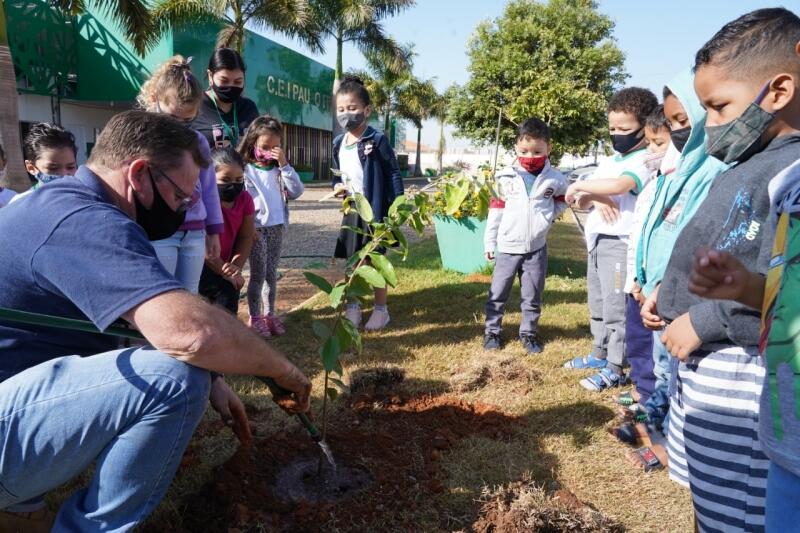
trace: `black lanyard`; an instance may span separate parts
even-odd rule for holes
[[[233,102],[233,127],[226,122],[223,118],[216,101],[216,97],[210,94],[210,98],[215,107],[219,119],[222,124],[224,131],[231,140],[233,146],[236,148],[238,144],[239,134],[239,126],[236,102]]]

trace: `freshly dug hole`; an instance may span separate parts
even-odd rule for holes
[[[362,394],[371,396],[387,394],[394,391],[395,387],[404,381],[405,377],[405,373],[403,369],[398,367],[375,367],[371,368],[358,369],[349,374],[348,385],[350,390],[350,394],[354,396]]]
[[[514,482],[491,491],[485,488],[480,500],[482,503],[480,516],[471,529],[477,533],[516,533],[523,531],[562,533],[594,532],[603,533],[620,533],[624,531],[624,527],[581,501],[573,494],[565,490],[558,491],[551,497],[530,481]]]
[[[528,368],[514,357],[501,355],[487,355],[469,361],[466,365],[459,366],[452,370],[449,381],[452,389],[457,392],[468,392],[482,389],[491,383],[496,385],[506,383],[527,390],[531,384],[539,380],[538,373]]]
[[[324,501],[329,502],[340,500],[351,496],[367,488],[372,482],[372,476],[367,472],[361,469],[339,466],[335,471],[325,460],[321,463],[319,457],[312,457],[295,461],[289,464],[278,473],[275,484],[275,495],[280,501],[297,503],[306,502],[315,503]],[[321,464],[323,469],[318,471]]]

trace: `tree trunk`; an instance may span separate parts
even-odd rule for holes
[[[343,74],[343,38],[340,30],[336,35],[336,41],[337,51],[333,85],[332,89],[331,102],[332,130],[332,134],[334,138],[339,135],[344,131],[337,121],[336,104],[336,94],[339,88]]]
[[[417,134],[417,140],[416,153],[415,166],[414,177],[422,177],[421,162],[421,126],[419,126]]]
[[[2,184],[18,191],[29,189],[30,183],[23,162],[20,136],[18,102],[15,72],[7,38],[6,20],[4,10],[4,3],[0,3],[0,138],[7,160],[6,174]]]
[[[438,157],[437,155],[438,163],[438,175],[442,176],[441,175],[443,171],[443,157],[446,146],[446,141],[444,131],[444,121],[440,121],[440,130],[438,150]]]

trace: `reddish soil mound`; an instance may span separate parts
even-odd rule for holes
[[[390,399],[358,394],[351,401],[350,421],[339,421],[336,429],[329,431],[328,441],[339,464],[367,470],[375,480],[368,489],[349,499],[333,503],[302,503],[295,505],[281,502],[275,495],[273,488],[277,475],[285,465],[300,458],[319,456],[319,449],[302,433],[280,433],[257,439],[251,450],[240,450],[222,467],[215,480],[197,494],[187,498],[187,508],[183,514],[187,531],[225,531],[229,528],[241,531],[315,531],[326,530],[351,531],[388,530],[409,531],[419,529],[419,516],[427,516],[437,526],[441,520],[435,508],[432,496],[445,490],[439,460],[459,440],[472,435],[500,438],[509,435],[522,423],[520,419],[505,415],[492,406],[467,402],[448,396],[431,396],[409,399],[394,395]],[[380,428],[375,432],[358,428],[367,426]]]

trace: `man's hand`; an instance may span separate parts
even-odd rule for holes
[[[741,262],[729,253],[703,247],[696,250],[694,260],[693,269],[690,276],[689,287],[690,292],[702,297],[713,299],[734,300],[758,309],[763,301],[764,283],[763,276],[751,273]]]
[[[219,235],[216,234],[212,235],[206,235],[206,259],[212,259],[220,257],[221,249]]]
[[[683,361],[687,360],[688,356],[700,347],[702,343],[691,323],[688,312],[681,315],[666,328],[661,339],[668,351],[674,356]]]
[[[611,202],[611,205],[599,202],[594,202],[594,207],[599,213],[604,222],[610,225],[616,223],[619,218],[620,212],[618,207],[615,203]]]
[[[232,391],[223,378],[219,377],[213,380],[209,399],[212,406],[220,415],[224,423],[232,428],[235,434],[244,447],[249,447],[252,442],[252,435],[244,406],[236,393]]]
[[[284,375],[274,377],[275,382],[281,387],[292,393],[291,395],[274,398],[273,399],[277,405],[290,414],[295,414],[309,411],[310,405],[310,395],[312,386],[310,382],[302,372],[289,362],[290,368]]]
[[[485,252],[485,258],[489,261],[493,261],[495,258],[495,253],[490,251],[486,251],[488,252]]]
[[[660,285],[645,299],[645,300],[641,308],[640,315],[646,328],[653,330],[659,330],[665,326],[665,321],[658,315],[657,306],[657,301]]]

